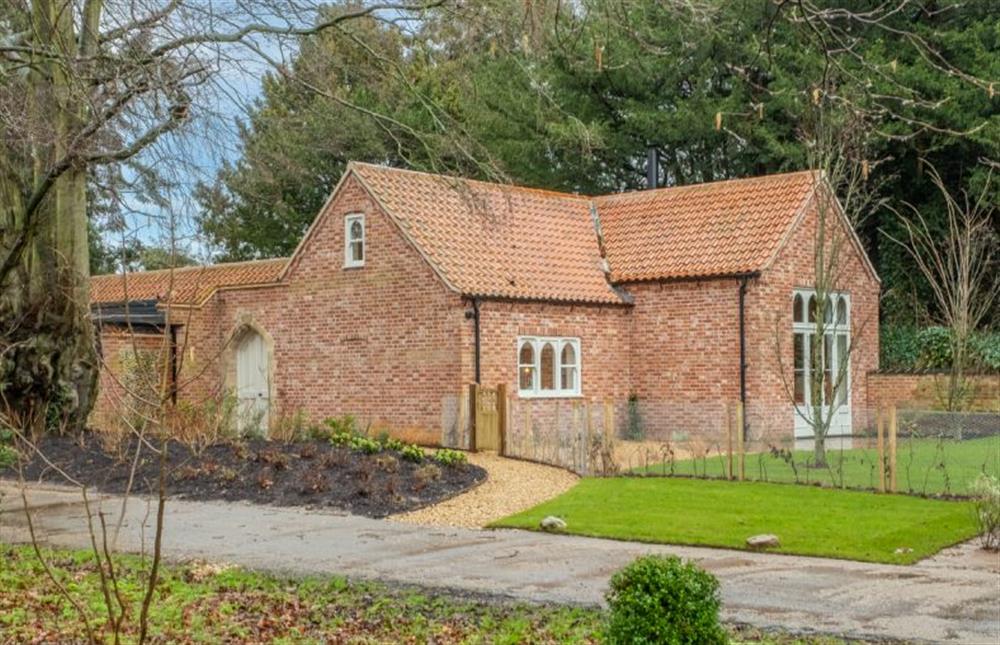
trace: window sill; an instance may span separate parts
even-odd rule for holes
[[[547,393],[525,392],[519,391],[518,394],[518,398],[523,399],[581,399],[586,398],[580,393],[559,392]]]
[[[363,262],[362,263],[352,264],[344,264],[342,268],[346,270],[351,269],[359,269],[364,267],[365,266]]]

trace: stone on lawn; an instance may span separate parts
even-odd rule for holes
[[[547,516],[540,522],[540,526],[543,530],[550,531],[560,531],[566,529],[567,525],[565,521],[558,517],[554,516]]]
[[[746,541],[747,545],[752,548],[756,548],[760,549],[776,547],[780,546],[779,538],[775,535],[771,534],[762,534],[749,537]]]

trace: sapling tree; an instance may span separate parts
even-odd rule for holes
[[[774,347],[778,370],[786,395],[794,407],[797,422],[808,427],[812,433],[814,467],[828,467],[827,438],[838,426],[838,419],[848,410],[852,358],[867,327],[878,322],[867,319],[875,314],[851,307],[847,288],[852,271],[863,270],[862,249],[854,231],[879,204],[876,187],[869,179],[871,165],[878,162],[867,159],[871,124],[864,113],[850,108],[850,102],[839,103],[818,87],[811,96],[812,106],[803,120],[801,131],[813,174],[814,187],[809,206],[812,234],[809,243],[810,270],[802,290],[792,295],[792,344],[790,353],[786,340],[789,331],[782,315],[775,319]]]
[[[955,191],[947,186],[932,166],[927,176],[940,193],[946,210],[946,225],[942,231],[934,227],[920,208],[906,201],[901,210],[890,206],[901,224],[905,235],[897,237],[885,232],[887,238],[905,250],[931,289],[936,305],[933,309],[932,320],[949,330],[950,362],[945,404],[949,411],[959,410],[963,406],[967,388],[965,376],[969,361],[971,336],[987,321],[1000,293],[1000,241],[997,228],[998,211],[992,173],[988,174],[981,188],[973,194],[966,190]]]

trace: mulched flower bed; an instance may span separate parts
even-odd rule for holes
[[[486,480],[486,470],[468,463],[444,465],[428,458],[419,464],[403,459],[397,451],[385,450],[372,454],[320,441],[286,443],[250,439],[240,442],[213,445],[198,451],[174,441],[168,445],[167,494],[187,499],[245,501],[283,506],[333,507],[361,515],[377,518],[418,508],[453,496]],[[86,433],[78,437],[46,437],[38,446],[47,459],[78,481],[110,493],[122,493],[126,489],[136,441],[108,454],[97,435]],[[159,456],[143,446],[132,489],[135,494],[155,494],[158,484]],[[66,483],[65,479],[36,455],[24,467],[25,480]],[[18,476],[14,468],[6,468],[0,475],[9,478]]]

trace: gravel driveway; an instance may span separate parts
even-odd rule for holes
[[[414,511],[396,515],[392,519],[413,524],[470,528],[480,528],[491,522],[532,507],[561,494],[573,486],[580,479],[575,475],[562,469],[526,461],[500,457],[492,453],[468,453],[469,462],[485,469],[488,474],[488,479],[471,490],[438,504]]]

